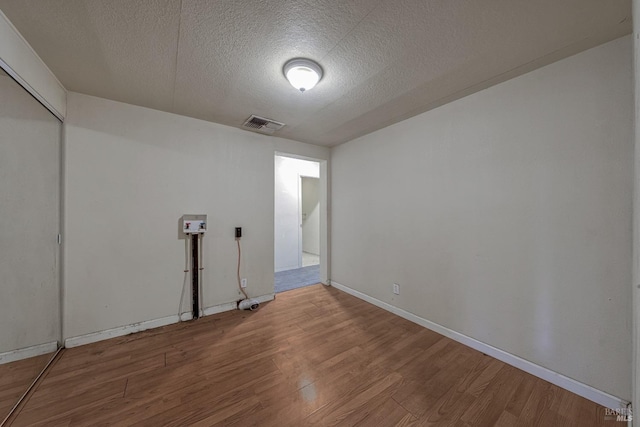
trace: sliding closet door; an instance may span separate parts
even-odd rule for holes
[[[18,382],[23,381],[25,389],[49,359],[42,354],[54,352],[60,339],[60,252],[57,238],[60,224],[60,151],[61,123],[47,110],[0,68],[0,374],[0,382],[12,382],[0,388],[0,422],[3,418],[2,409],[10,404],[9,391],[20,396]]]

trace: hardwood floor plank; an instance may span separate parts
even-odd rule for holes
[[[460,418],[464,421],[472,425],[494,425],[500,417],[506,406],[512,397],[523,378],[523,373],[515,368],[505,364],[496,374],[489,384]]]
[[[517,425],[518,417],[511,413],[506,411],[504,411],[496,422],[494,427],[512,427]]]
[[[259,394],[261,402],[265,410],[253,417],[249,417],[246,421],[275,426],[282,425],[282,419],[293,425],[306,425],[305,418],[316,411],[344,395],[356,378],[352,373],[347,374],[327,376],[320,379],[303,387],[287,382],[269,390],[269,392]]]
[[[445,425],[452,425],[457,423],[467,409],[475,402],[476,398],[467,392],[469,385],[477,378],[489,361],[488,357],[476,352],[470,354],[470,358],[466,366],[458,368],[460,374],[456,383],[443,395],[437,400],[427,412],[420,419],[420,426]]]
[[[122,379],[107,383],[103,383],[98,387],[91,389],[91,391],[71,398],[59,395],[54,404],[44,405],[39,401],[43,396],[36,391],[11,425],[16,426],[57,425],[68,423],[67,419],[71,417],[77,412],[81,412],[91,408],[95,405],[100,405],[104,402],[119,398],[123,393],[126,380]]]
[[[19,399],[46,365],[49,360],[53,357],[53,353],[50,353],[4,364],[0,364],[0,421],[3,420]]]
[[[541,425],[540,423],[544,414],[550,405],[555,393],[560,391],[560,389],[540,379],[536,379],[534,388],[522,410],[518,421],[524,423],[531,425]],[[591,422],[595,421],[595,415],[591,421]]]
[[[336,399],[328,405],[315,412],[305,419],[305,424],[326,426],[349,425],[354,424],[342,423],[346,418],[355,413],[365,414],[365,411],[360,411],[368,402],[382,393],[387,394],[390,398],[392,393],[389,389],[400,382],[403,377],[399,374],[394,372],[382,377],[378,377],[372,382],[360,382],[340,399]]]
[[[519,417],[526,403],[534,388],[536,378],[531,376],[524,376],[524,377],[518,386],[512,397],[505,407],[505,411],[511,414],[517,418]]]
[[[382,393],[379,397],[370,402],[371,404],[364,405],[345,420],[345,424],[364,427],[375,426],[395,426],[399,425],[410,426],[415,425],[417,418],[411,414],[395,401]]]
[[[52,367],[13,421],[13,426],[71,426],[104,425],[177,426],[190,425],[213,426],[385,426],[556,425],[590,426],[613,425],[604,421],[604,408],[465,346],[333,288],[316,285],[279,294],[276,300],[263,304],[257,312],[232,311],[67,350]],[[0,384],[10,384],[10,380],[0,377]]]

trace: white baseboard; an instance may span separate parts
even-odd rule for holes
[[[92,343],[126,335],[172,324],[182,321],[187,321],[192,319],[192,312],[187,312],[180,315],[174,315],[123,326],[106,330],[69,338],[64,341],[66,348],[71,348]],[[223,312],[237,309],[237,302],[231,302],[205,308],[202,312],[206,316]],[[275,299],[273,294],[268,294],[254,298],[261,303]]]
[[[51,342],[14,350],[6,352],[0,353],[0,364],[4,364],[45,354],[49,353],[53,353],[57,350],[58,346],[57,340],[53,342]]]
[[[269,294],[261,296],[254,298],[255,299],[260,303],[262,303],[270,301],[275,299],[275,295],[276,294],[272,293],[270,294]]]
[[[399,316],[481,352],[569,391],[608,408],[625,408],[630,403],[622,399],[565,376],[549,369],[497,348],[423,318],[351,288],[332,280],[331,286]]]
[[[71,348],[97,342],[134,333],[146,330],[160,327],[179,322],[181,317],[188,321],[191,317],[191,313],[188,313],[188,318],[184,312],[182,316],[174,315],[123,326],[106,330],[69,338],[65,339],[65,348]]]
[[[235,302],[229,302],[231,303],[227,303],[214,306],[206,308],[203,311],[203,316],[207,316],[223,312],[230,311],[237,309],[237,303]],[[189,313],[189,314],[191,318],[191,313]]]

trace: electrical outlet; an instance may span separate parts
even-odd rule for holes
[[[400,291],[400,287],[399,285],[394,283],[393,286],[393,293],[397,295],[399,295]]]
[[[246,278],[242,278],[241,281],[241,286],[242,288],[246,288],[247,286],[247,280]]]

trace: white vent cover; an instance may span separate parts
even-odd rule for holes
[[[251,115],[244,123],[242,127],[248,130],[271,135],[271,134],[285,126],[285,124],[269,119],[261,117],[255,115]]]

